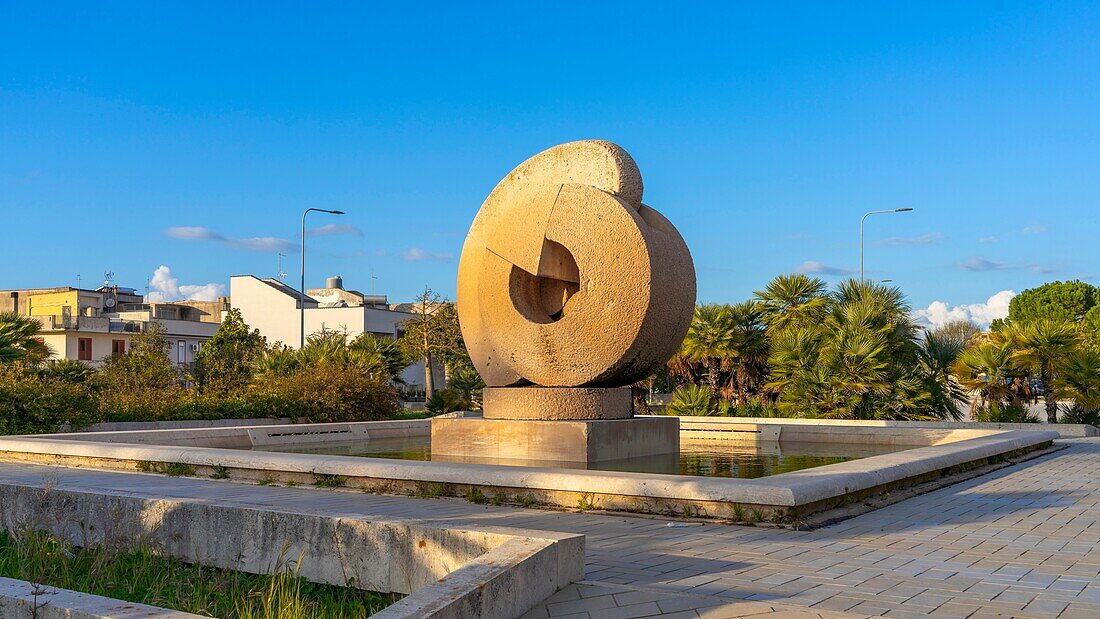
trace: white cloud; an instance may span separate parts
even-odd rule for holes
[[[183,240],[200,240],[211,241],[228,246],[251,251],[264,252],[282,251],[287,252],[299,252],[298,244],[290,240],[274,237],[260,237],[238,238],[228,237],[206,227],[198,226],[169,227],[163,232],[170,237]],[[335,232],[327,232],[321,234],[332,234]]]
[[[841,276],[845,276],[855,274],[857,270],[848,269],[826,265],[817,261],[807,261],[796,267],[796,272],[808,274],[819,274]]]
[[[912,237],[890,237],[876,241],[874,245],[885,246],[910,245],[930,245],[940,243],[946,236],[941,232],[932,232],[921,235]]]
[[[1045,232],[1049,229],[1045,226],[1040,224],[1030,224],[1032,225],[1025,226],[1022,230],[1023,233],[1028,234],[1040,234]]]
[[[989,236],[980,237],[978,240],[979,243],[986,244],[996,243],[999,240],[997,236]]]
[[[362,230],[355,226],[350,224],[337,224],[331,223],[315,228],[306,231],[307,236],[349,235],[360,237],[364,236]]]
[[[150,290],[147,296],[147,301],[156,302],[178,301],[182,299],[191,300],[212,301],[226,294],[226,288],[223,284],[211,283],[200,285],[179,284],[178,278],[173,275],[170,268],[165,265],[161,265],[154,272],[149,284]]]
[[[1006,318],[1008,314],[1009,302],[1017,293],[1011,290],[1003,290],[993,295],[984,303],[950,306],[942,301],[934,301],[927,308],[913,311],[912,316],[917,323],[930,328],[937,328],[948,322],[956,320],[969,320],[984,328],[988,326],[993,320]]]
[[[448,252],[442,252],[438,253],[432,252],[428,252],[420,248],[414,247],[405,251],[402,255],[403,260],[411,262],[427,260],[433,260],[445,262],[449,261],[453,258],[453,254]]]
[[[1056,269],[1048,265],[1034,264],[1014,264],[992,261],[976,257],[964,262],[958,264],[959,268],[970,271],[979,272],[1006,270],[1029,270],[1035,273],[1044,274],[1054,273]]]

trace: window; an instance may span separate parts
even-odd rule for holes
[[[177,353],[177,363],[182,364],[186,361],[186,342],[183,340],[178,340]]]
[[[92,338],[78,338],[78,360],[84,361],[88,361],[92,360]]]
[[[112,340],[112,356],[121,356],[125,354],[126,343],[125,340]]]

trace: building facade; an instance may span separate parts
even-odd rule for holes
[[[411,312],[393,310],[384,295],[367,295],[354,290],[344,290],[342,278],[334,277],[328,279],[326,287],[309,289],[304,297],[305,317],[305,336],[325,331],[337,331],[345,334],[349,340],[364,332],[396,339],[401,335],[403,322],[415,317]],[[261,278],[250,275],[239,275],[230,278],[230,306],[240,311],[243,320],[251,328],[258,329],[269,343],[280,343],[293,348],[298,348],[302,333],[299,291],[274,278]],[[411,387],[423,389],[424,384],[424,369],[422,364],[414,364],[405,370],[401,378]]]
[[[228,301],[211,302],[146,303],[133,289],[106,285],[94,290],[68,287],[12,290],[0,290],[0,311],[11,311],[36,318],[41,325],[41,338],[53,353],[50,358],[76,360],[98,367],[109,356],[125,354],[134,335],[146,331],[152,323],[162,326],[172,347],[168,354],[171,361],[179,367],[188,367],[203,343],[216,333]]]

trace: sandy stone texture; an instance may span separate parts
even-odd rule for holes
[[[643,187],[640,172],[628,152],[606,141],[588,140],[559,145],[538,154],[518,166],[497,185],[476,215],[462,251],[458,279],[458,309],[464,338],[476,368],[490,387],[540,386],[553,387],[621,387],[645,378],[676,351],[690,322],[696,294],[693,260],[681,236],[668,220],[641,202]]]

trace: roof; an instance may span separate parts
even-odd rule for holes
[[[281,281],[273,277],[256,277],[254,274],[245,277],[252,277],[261,281],[265,284],[274,288],[285,295],[297,299],[304,296],[295,288],[288,286]],[[315,298],[305,295],[306,301],[319,302]]]

